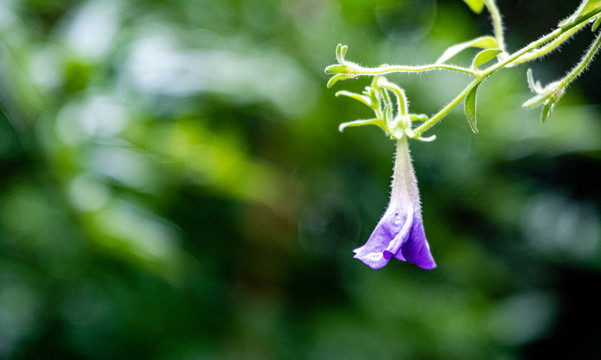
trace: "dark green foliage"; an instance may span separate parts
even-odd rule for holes
[[[377,14],[397,1],[238,1],[188,0],[16,1],[0,2],[0,345],[1,359],[369,359],[513,359],[555,357],[595,358],[599,353],[598,305],[590,297],[601,278],[601,197],[599,186],[601,116],[594,91],[598,91],[598,63],[570,89],[547,123],[540,125],[537,114],[519,108],[530,95],[523,76],[525,70],[504,72],[478,89],[478,135],[466,130],[464,113],[456,111],[433,129],[438,139],[429,145],[413,141],[411,149],[422,198],[424,225],[439,269],[427,272],[400,261],[374,272],[352,257],[352,250],[364,242],[386,207],[392,169],[393,142],[386,141],[379,128],[338,131],[340,122],[370,116],[369,111],[327,88],[323,68],[334,61],[332,51],[337,43],[348,43],[360,64],[433,62],[450,45],[488,32],[486,15],[476,16],[460,1],[438,1],[433,20],[404,42],[401,25],[392,29],[389,18]],[[540,36],[574,9],[565,2],[507,2],[499,3],[507,24],[510,49]],[[464,85],[465,77],[436,72],[420,76],[396,76],[412,100],[412,111],[431,114]],[[554,53],[552,68],[534,67],[541,77],[568,69],[582,51]],[[567,6],[565,12],[547,15],[529,8],[535,3],[552,10]],[[361,78],[346,81],[350,90],[359,92],[368,84]]]

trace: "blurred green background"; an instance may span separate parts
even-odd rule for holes
[[[370,82],[365,78],[342,82],[327,90],[323,68],[333,62],[337,43],[349,44],[348,60],[371,66],[386,63],[422,64],[432,62],[450,45],[491,31],[487,15],[476,16],[460,0],[62,0],[1,0],[0,5],[0,359],[347,359],[538,359],[544,357],[590,359],[601,357],[601,315],[595,290],[601,281],[601,110],[599,106],[601,66],[598,62],[570,88],[547,123],[541,126],[538,111],[523,111],[520,104],[530,97],[525,74],[527,65],[502,71],[481,86],[478,105],[480,134],[474,136],[459,108],[428,133],[439,137],[435,142],[410,144],[422,197],[425,227],[438,268],[429,272],[398,260],[375,272],[352,258],[352,249],[364,243],[387,206],[394,145],[376,127],[336,131],[339,123],[369,116],[370,110],[349,99],[333,97],[337,89],[360,90]],[[499,1],[512,51],[543,35],[578,5],[576,1]],[[437,72],[389,77],[407,90],[413,112],[434,113],[468,83],[467,77]],[[563,74],[579,57],[594,35],[587,29],[558,53],[530,65],[544,84]]]

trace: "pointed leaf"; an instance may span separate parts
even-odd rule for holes
[[[483,36],[465,42],[454,45],[448,48],[439,58],[436,62],[438,64],[443,63],[459,53],[464,50],[473,47],[487,49],[492,49],[499,48],[498,44],[495,38],[491,36]]]
[[[348,46],[346,45],[338,44],[336,50],[336,57],[339,63],[340,63],[344,62],[344,58],[348,49]]]
[[[328,74],[339,74],[344,73],[347,69],[347,67],[345,65],[339,64],[328,65],[324,70],[324,72]]]
[[[541,123],[545,123],[545,122],[549,116],[550,116],[552,111],[555,104],[554,102],[550,101],[548,101],[544,106],[541,115]]]
[[[339,125],[339,131],[342,132],[345,128],[350,127],[355,127],[369,125],[375,125],[381,128],[385,131],[388,132],[385,126],[385,124],[383,120],[379,119],[368,119],[366,120],[359,120],[348,122],[343,123]]]
[[[435,140],[436,139],[436,135],[432,135],[428,137],[423,137],[420,135],[413,137],[414,139],[419,140],[423,142],[431,142]]]
[[[601,17],[598,17],[594,23],[592,27],[592,30],[593,32],[596,31],[599,26],[600,24],[601,26]]]
[[[534,81],[531,68],[530,67],[527,71],[527,79],[528,85],[531,91],[538,94],[539,93],[543,92],[542,86],[541,86],[540,82],[536,81],[537,82]]]
[[[342,90],[344,91],[340,91],[336,92],[335,96],[346,96],[352,98],[361,102],[370,107],[372,106],[371,101],[371,100],[368,96],[350,92],[348,91]]]
[[[465,113],[471,128],[474,133],[478,133],[477,127],[476,114],[476,96],[479,85],[479,84],[473,87],[467,95],[465,99]]]
[[[475,57],[473,62],[472,67],[475,68],[491,60],[497,56],[498,54],[502,53],[502,49],[487,49],[478,53]]]
[[[601,0],[587,0],[585,5],[580,15],[581,16],[587,15],[588,13],[593,11],[601,7]]]
[[[410,114],[410,120],[413,121],[422,121],[424,122],[428,120],[428,116],[424,114]]]
[[[464,1],[472,10],[473,11],[478,14],[482,12],[483,8],[484,5],[483,0],[464,0]]]
[[[347,78],[344,74],[338,74],[332,77],[331,77],[327,83],[327,88],[331,88],[334,84],[340,80],[343,80]]]
[[[422,135],[414,132],[411,128],[405,128],[404,131],[405,134],[410,138],[422,141],[423,142],[430,142],[436,139],[436,135],[432,135],[428,137],[422,137]]]
[[[532,97],[522,104],[522,108],[528,110],[536,108],[544,104],[548,100],[549,94],[545,93],[541,93]]]

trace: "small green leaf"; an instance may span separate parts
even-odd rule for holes
[[[483,8],[484,5],[483,0],[464,0],[464,1],[472,10],[473,11],[478,14],[482,12]]]
[[[587,0],[585,5],[580,15],[581,16],[583,16],[601,7],[601,0]]]
[[[333,74],[337,74],[344,73],[347,71],[347,67],[345,65],[339,64],[335,64],[327,66],[324,70],[326,72],[324,73]]]
[[[483,36],[465,42],[454,45],[448,48],[439,58],[436,62],[438,64],[443,63],[459,53],[464,50],[473,47],[485,49],[498,49],[499,46],[495,38],[491,36]]]
[[[479,85],[478,83],[477,85],[473,87],[467,95],[465,99],[465,113],[471,128],[474,133],[478,133],[476,117],[476,96]]]
[[[555,104],[554,102],[550,101],[548,101],[544,106],[541,115],[541,123],[545,123],[545,122],[549,116],[550,116],[552,111]]]
[[[601,17],[598,17],[592,26],[592,30],[593,32],[596,31],[599,26],[600,24],[601,26]]]
[[[413,121],[422,121],[424,122],[428,120],[428,116],[424,114],[410,114],[410,120]]]
[[[540,93],[532,97],[522,104],[522,108],[528,110],[536,108],[542,105],[548,100],[549,94],[545,93]]]
[[[344,79],[346,77],[342,74],[338,74],[330,78],[327,83],[327,88],[331,88],[334,84],[340,80]]]
[[[534,81],[531,68],[530,67],[527,71],[527,79],[528,85],[531,91],[538,94],[544,91],[539,81]]]
[[[436,135],[434,135],[427,137],[423,137],[420,135],[416,135],[418,136],[414,136],[413,139],[419,140],[423,142],[431,142],[435,140],[436,139]]]
[[[350,92],[348,91],[343,90],[341,91],[336,92],[335,96],[346,96],[352,98],[361,102],[370,107],[372,106],[371,100],[368,96]]]
[[[503,52],[501,49],[485,49],[477,54],[474,59],[472,66],[474,68],[475,68],[491,60],[497,56],[499,54]]]
[[[366,120],[357,120],[349,122],[346,122],[339,125],[339,131],[342,132],[345,128],[350,127],[356,127],[368,125],[375,125],[381,128],[386,132],[388,133],[385,122],[381,119],[368,119]]]
[[[344,58],[348,49],[348,46],[346,45],[338,44],[336,50],[336,57],[339,63],[340,63],[344,62]]]

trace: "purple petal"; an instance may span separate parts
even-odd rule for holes
[[[387,264],[389,260],[397,251],[392,252],[389,248],[391,244],[391,240],[396,239],[402,228],[405,220],[401,214],[387,211],[374,230],[365,245],[354,250],[355,254],[355,258],[359,259],[372,268],[377,269],[381,268]]]
[[[430,252],[430,248],[426,239],[422,222],[420,218],[416,218],[413,213],[408,217],[399,212],[391,211],[387,211],[376,227],[365,245],[354,250],[356,258],[362,261],[367,265],[374,269],[379,269],[386,265],[391,258],[394,257],[400,260],[414,263],[419,266],[426,269],[431,269],[437,267]]]
[[[431,254],[429,245],[426,238],[423,224],[421,218],[414,218],[409,235],[400,250],[401,256],[397,253],[396,257],[401,260],[413,263],[424,269],[432,269],[436,267],[436,264]]]

